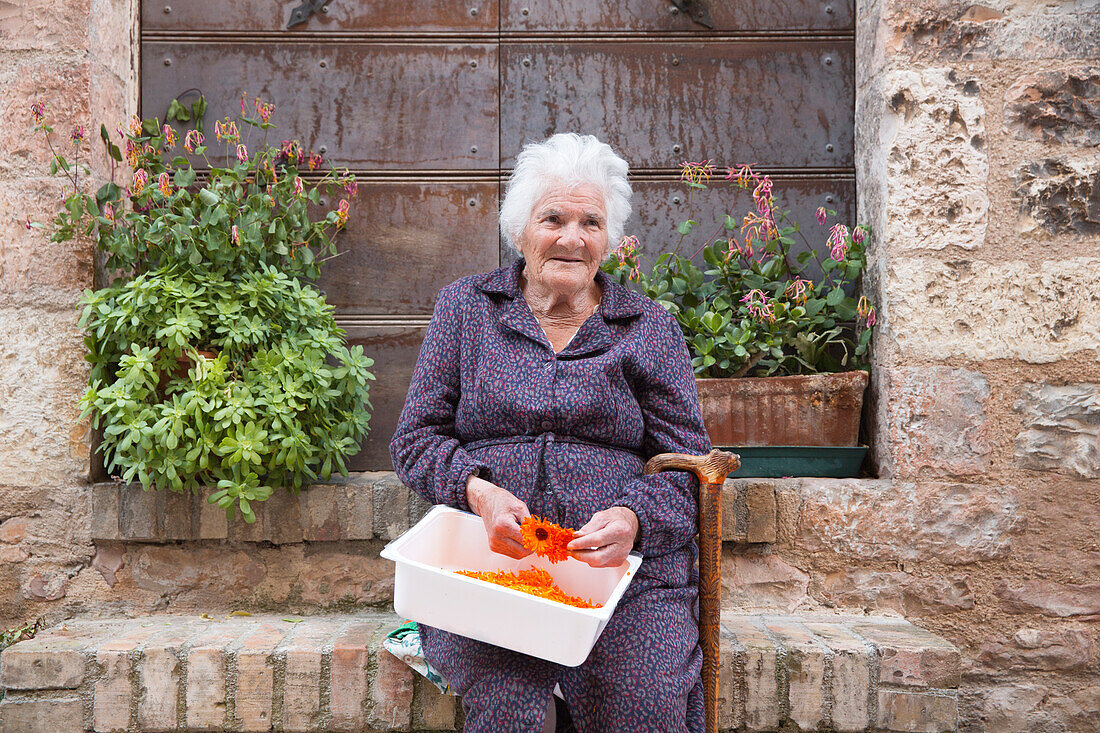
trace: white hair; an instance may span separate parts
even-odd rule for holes
[[[541,143],[528,143],[517,156],[515,166],[507,184],[499,215],[500,229],[505,241],[518,251],[518,241],[529,223],[535,206],[547,193],[559,187],[572,188],[579,185],[592,185],[602,194],[607,219],[608,251],[618,243],[631,210],[632,189],[628,180],[629,165],[610,146],[593,136],[573,133],[557,133]]]

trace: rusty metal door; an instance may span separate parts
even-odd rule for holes
[[[297,138],[360,175],[361,185],[349,225],[338,241],[344,254],[329,264],[320,284],[337,310],[338,324],[376,360],[372,431],[352,465],[355,470],[389,470],[388,446],[438,289],[464,274],[489,270],[515,257],[502,249],[496,226],[497,195],[522,144],[562,131],[593,133],[616,148],[631,163],[636,212],[627,226],[651,252],[666,247],[678,221],[687,217],[687,201],[678,182],[680,161],[710,158],[720,164],[751,163],[772,174],[786,206],[804,223],[822,203],[850,215],[854,209],[854,20],[851,0],[703,0],[712,28],[704,27],[667,0],[515,0],[406,0],[400,3],[303,0],[143,0],[141,23],[141,114],[164,118],[169,102],[190,88],[207,96],[209,122],[233,111],[242,91],[276,102],[278,134]],[[693,218],[704,223],[729,209],[744,210],[749,202],[714,188],[694,202]]]

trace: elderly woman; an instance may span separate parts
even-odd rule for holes
[[[580,530],[569,546],[573,556],[594,566],[616,566],[634,549],[645,559],[586,662],[573,669],[423,626],[424,653],[464,699],[467,732],[540,732],[554,686],[559,683],[577,728],[583,732],[702,731],[703,709],[696,613],[695,478],[682,472],[643,476],[644,461],[660,452],[704,453],[709,450],[684,337],[665,309],[609,279],[598,269],[631,213],[627,163],[594,137],[561,133],[520,152],[499,213],[503,237],[523,255],[514,265],[459,280],[440,291],[390,451],[399,477],[428,501],[478,513],[483,519],[493,550],[517,558],[527,555],[520,538],[520,522],[531,513]]]

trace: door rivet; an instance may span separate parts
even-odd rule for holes
[[[173,61],[169,58],[165,58],[163,64],[164,62],[164,66],[171,66]]]

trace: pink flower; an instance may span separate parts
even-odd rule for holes
[[[224,138],[227,142],[231,143],[239,141],[240,135],[238,128],[235,122],[226,117],[224,121],[219,120],[215,122],[215,131],[216,137],[219,142]]]
[[[166,149],[172,149],[176,145],[177,139],[177,135],[174,129],[169,124],[164,124],[162,130],[164,141],[164,145]]]
[[[86,131],[83,125],[77,124],[73,129],[71,133],[70,138],[73,144],[78,145],[84,141],[86,137]]]
[[[800,303],[805,301],[808,295],[809,286],[812,286],[812,281],[799,278],[790,282],[784,291],[787,296]]]
[[[636,256],[639,243],[637,236],[624,236],[615,250],[614,255],[621,265],[625,265]]]
[[[35,102],[30,105],[30,110],[33,118],[36,123],[42,123],[45,119],[46,104],[43,102]]]
[[[759,319],[770,322],[774,321],[774,315],[771,304],[768,303],[766,295],[763,290],[757,289],[753,289],[741,299],[741,302],[746,303],[750,314]]]
[[[857,313],[858,317],[864,320],[866,327],[871,328],[876,321],[875,308],[871,306],[866,296],[860,296],[857,305]]]
[[[115,217],[113,205],[109,202],[105,202],[103,209],[103,215],[111,224],[115,224]]]
[[[737,168],[736,173],[734,168],[727,168],[727,180],[736,177],[737,183],[740,188],[744,189],[748,187],[752,179],[755,178],[755,174],[749,165],[745,164],[740,164]]]
[[[296,175],[293,182],[293,191],[296,196],[302,196],[304,187],[302,179]]]
[[[345,199],[341,199],[338,205],[337,214],[338,222],[337,226],[342,227],[345,225],[348,219],[350,206],[349,202]]]
[[[311,151],[308,161],[308,169],[312,171],[320,167],[323,161],[320,155]]]
[[[158,189],[161,194],[167,197],[172,194],[172,188],[170,178],[168,172],[162,172],[159,177],[158,182]]]
[[[238,161],[242,163],[248,163],[248,152],[246,147],[243,143],[237,145],[236,150],[236,156]]]
[[[188,153],[193,153],[195,148],[202,145],[204,141],[204,137],[202,133],[197,130],[193,129],[187,132],[185,137],[184,146]]]
[[[853,241],[857,244],[863,244],[866,234],[865,230],[863,226],[857,226],[852,232],[852,237]]]
[[[357,182],[354,177],[350,177],[346,182],[342,188],[349,197],[355,197],[357,194]]]
[[[696,163],[685,161],[681,163],[681,181],[683,181],[701,185],[712,177],[715,167],[709,159]]]
[[[865,323],[867,328],[873,327],[876,321],[875,310],[873,306],[869,311],[866,318]]]
[[[819,207],[816,212],[817,222],[818,220],[819,225],[824,226],[827,220],[827,215],[826,211],[824,207]]]
[[[134,191],[136,195],[140,195],[147,184],[149,179],[149,173],[144,169],[139,169],[134,173],[133,180]]]
[[[267,123],[274,111],[275,105],[271,103],[267,103],[257,96],[254,101],[254,107],[257,114],[260,118],[262,122]]]
[[[237,225],[233,225],[231,228],[231,240],[235,245],[239,245],[239,230]]]
[[[32,221],[31,219],[28,215],[25,221],[25,227],[28,231],[32,229]]]
[[[143,128],[141,118],[137,115],[133,115],[129,123],[129,132],[132,137],[141,137]]]
[[[838,223],[831,228],[827,244],[831,247],[830,256],[835,261],[842,261],[846,253],[848,244],[847,239],[849,235],[849,231],[845,225]]]

